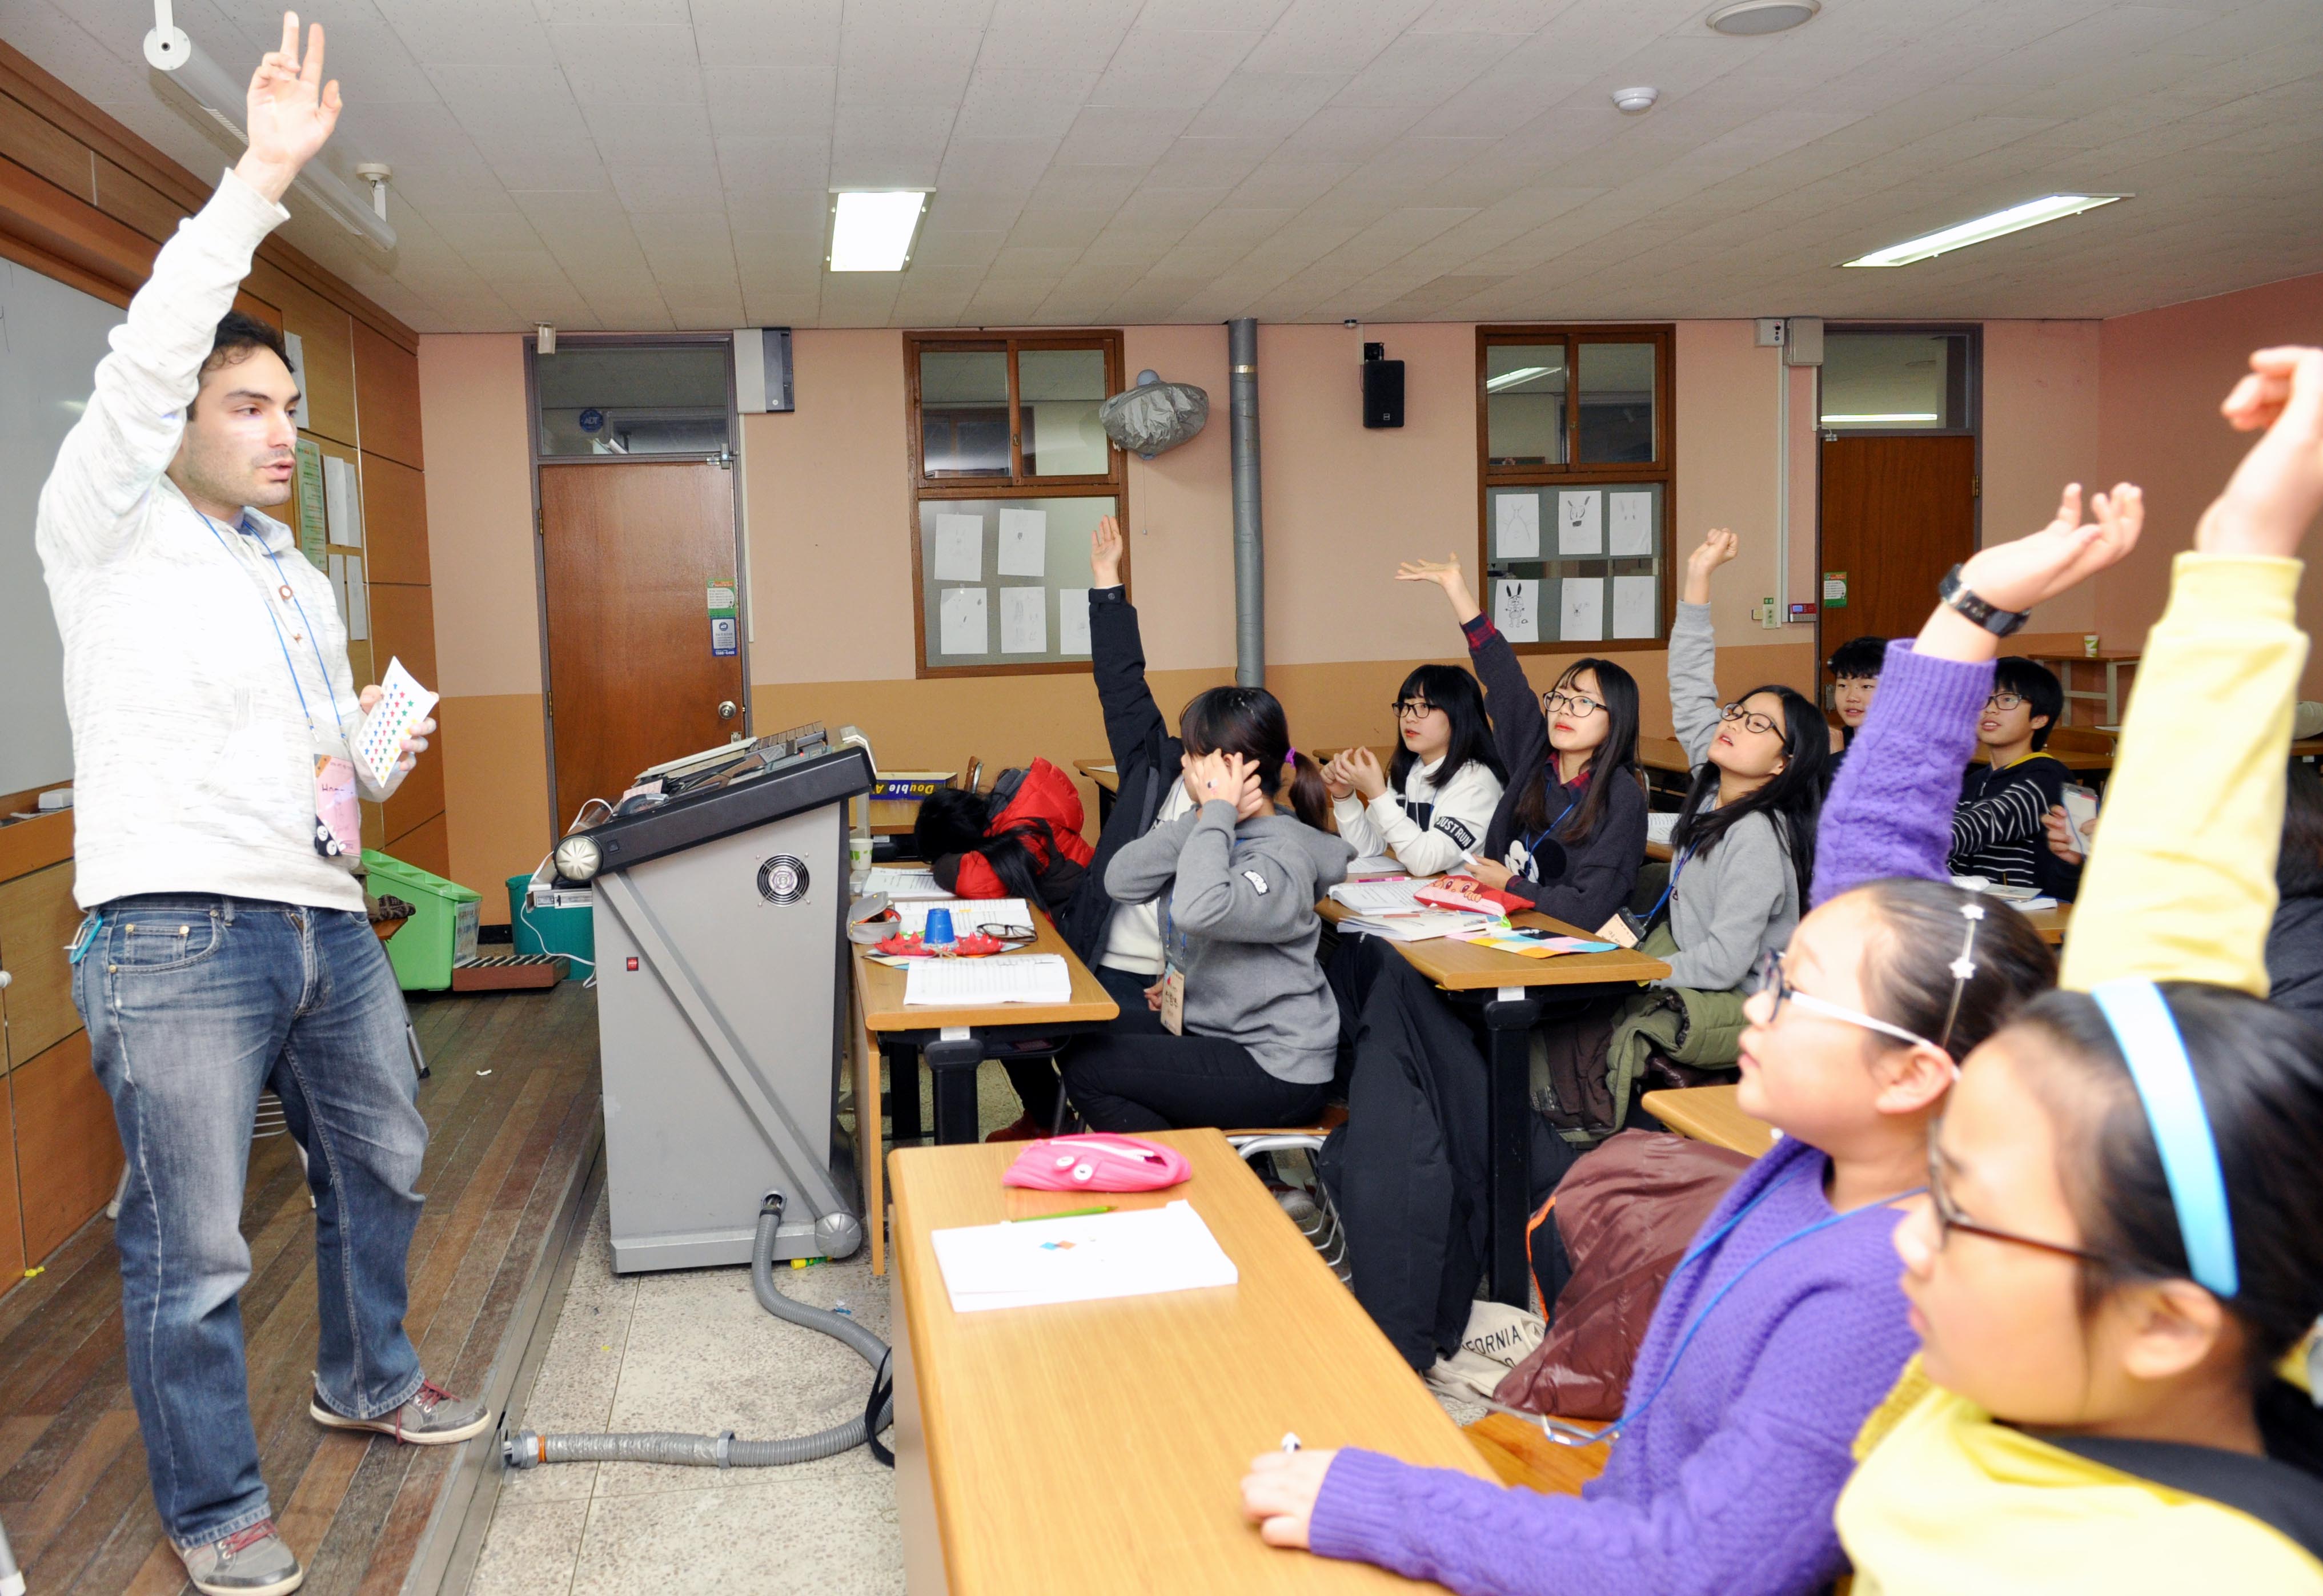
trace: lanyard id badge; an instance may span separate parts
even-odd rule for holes
[[[318,737],[314,739],[313,766],[314,799],[317,826],[314,842],[318,854],[328,858],[359,854],[361,844],[361,822],[354,765],[343,750],[329,744],[327,738]]]
[[[1182,1036],[1184,1032],[1184,1012],[1185,977],[1183,972],[1173,966],[1166,963],[1161,982],[1162,995],[1159,1014],[1161,1024],[1172,1036]]]
[[[314,820],[310,839],[317,855],[328,858],[358,855],[361,846],[355,771],[346,746],[345,730],[314,628],[282,571],[279,558],[269,548],[266,552],[279,579],[274,596],[262,593],[262,602],[309,729]],[[335,740],[316,725],[271,598],[277,597],[298,609],[302,632],[312,648],[338,735]],[[230,560],[235,557],[216,521],[197,509]]]

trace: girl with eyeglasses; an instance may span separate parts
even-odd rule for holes
[[[1485,885],[1530,901],[1542,913],[1594,931],[1628,901],[1643,856],[1647,808],[1636,762],[1638,692],[1633,677],[1617,663],[1593,657],[1575,661],[1538,701],[1512,648],[1476,602],[1455,555],[1445,562],[1409,561],[1399,568],[1397,580],[1434,582],[1443,591],[1465,637],[1508,784],[1464,868]]]
[[[1970,1056],[1933,1143],[1930,1202],[1896,1236],[1923,1355],[1858,1440],[1864,1460],[1836,1512],[1860,1596],[1950,1591],[2323,1591],[2323,1410],[2279,1375],[2317,1371],[2282,1362],[2323,1311],[2323,1032],[2261,1000],[2292,704],[2309,647],[2295,623],[2300,539],[2323,503],[2323,349],[2261,350],[2222,408],[2238,430],[2267,427],[2176,563],[2169,608],[2151,633],[2116,761],[2103,848],[2091,857],[2064,960],[2063,985]],[[2205,758],[2190,766],[2178,751],[2186,724],[2206,728]]]
[[[1463,868],[1463,857],[1479,844],[1502,795],[1506,774],[1496,750],[1483,698],[1474,677],[1454,666],[1429,663],[1415,668],[1404,680],[1391,708],[1398,730],[1398,746],[1384,772],[1369,748],[1354,747],[1334,757],[1322,771],[1340,834],[1363,857],[1391,855],[1411,875],[1430,876]]]

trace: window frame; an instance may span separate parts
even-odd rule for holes
[[[1675,323],[1599,324],[1481,324],[1475,330],[1475,389],[1478,464],[1476,499],[1477,595],[1491,616],[1491,493],[1493,489],[1615,484],[1659,484],[1662,500],[1658,632],[1652,638],[1613,638],[1509,644],[1519,655],[1604,655],[1666,649],[1675,616],[1679,576],[1676,529]],[[1485,385],[1490,349],[1497,346],[1557,343],[1564,344],[1566,357],[1566,430],[1568,455],[1578,453],[1581,387],[1578,353],[1583,344],[1644,344],[1655,349],[1654,460],[1645,463],[1582,463],[1570,459],[1560,464],[1495,465],[1491,452],[1489,396]]]
[[[1102,350],[1106,358],[1105,395],[1119,394],[1125,385],[1123,334],[1117,327],[1008,332],[982,329],[907,330],[902,338],[906,392],[906,470],[916,680],[1092,673],[1094,660],[1038,660],[1019,664],[931,665],[928,656],[925,560],[922,505],[928,501],[1112,497],[1125,536],[1121,573],[1125,593],[1133,579],[1126,531],[1130,523],[1127,453],[1108,438],[1109,472],[1101,475],[1025,475],[1024,468],[1018,357],[1023,350]],[[926,352],[963,353],[1004,351],[1006,355],[1010,472],[1005,476],[928,476],[925,468],[920,356]]]

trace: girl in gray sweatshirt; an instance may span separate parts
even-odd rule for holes
[[[1334,1069],[1339,1014],[1317,959],[1319,896],[1344,878],[1353,848],[1324,828],[1330,803],[1318,766],[1292,748],[1281,702],[1262,688],[1209,689],[1189,703],[1180,724],[1186,745],[1213,751],[1184,757],[1181,778],[1195,808],[1123,846],[1106,868],[1105,887],[1119,902],[1161,899],[1164,968],[1147,998],[1162,1013],[1165,1034],[1103,1033],[1078,1048],[1065,1071],[1066,1092],[1091,1130],[1127,1133],[1203,1125],[1266,1127],[1311,1124],[1323,1109]]]

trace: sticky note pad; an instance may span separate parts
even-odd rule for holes
[[[399,658],[392,658],[381,682],[382,696],[363,721],[356,733],[353,750],[360,773],[372,788],[384,787],[392,778],[395,766],[413,727],[429,716],[439,696],[420,685],[400,664]]]

